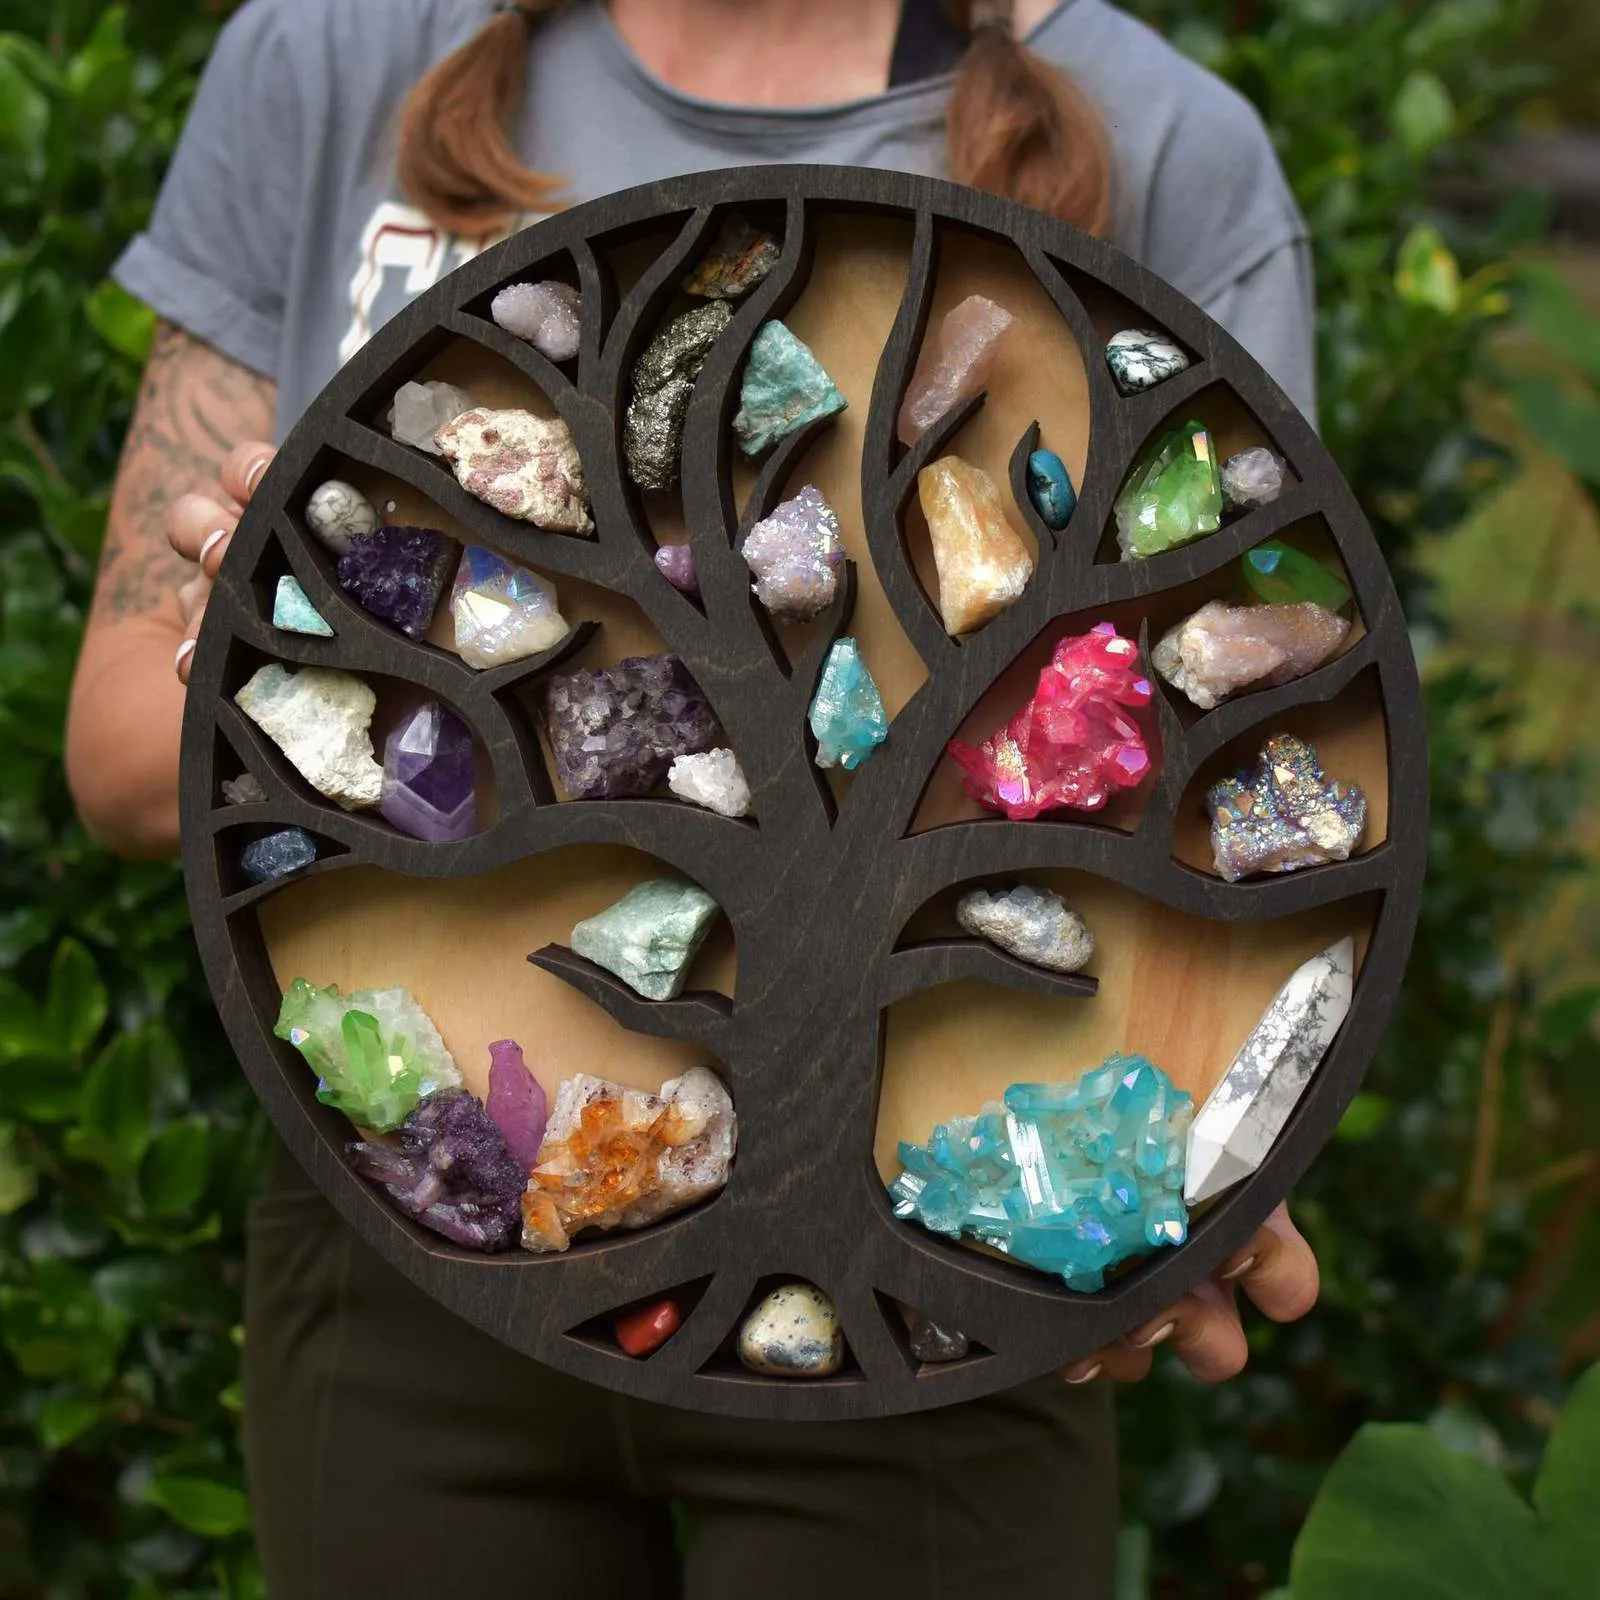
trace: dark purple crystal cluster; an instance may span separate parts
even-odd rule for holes
[[[352,538],[350,550],[338,559],[338,583],[370,613],[392,624],[412,639],[421,639],[427,630],[450,578],[456,552],[456,542],[438,531],[418,527],[392,526]]]

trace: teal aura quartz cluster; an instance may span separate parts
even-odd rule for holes
[[[1183,1199],[1185,1149],[1194,1102],[1157,1067],[1140,1055],[1116,1055],[1066,1085],[1015,1084],[979,1114],[938,1125],[925,1144],[900,1143],[898,1153],[903,1169],[889,1186],[896,1215],[948,1236],[972,1238],[1040,1271],[1059,1276],[1071,1290],[1090,1293],[1103,1287],[1108,1269],[1161,1247],[1184,1243],[1189,1219]]]

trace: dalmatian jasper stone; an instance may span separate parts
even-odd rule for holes
[[[767,1295],[746,1318],[738,1338],[738,1356],[747,1369],[768,1376],[803,1378],[825,1377],[838,1372],[843,1363],[844,1343],[835,1308],[827,1296],[811,1285],[797,1283],[780,1286]]]

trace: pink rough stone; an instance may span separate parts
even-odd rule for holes
[[[453,469],[463,489],[504,514],[552,531],[590,533],[594,525],[588,514],[586,481],[576,445],[567,424],[559,418],[542,418],[526,411],[474,408],[436,430],[435,441]]]
[[[1015,320],[1004,308],[981,295],[969,296],[945,315],[936,333],[926,339],[900,409],[897,427],[899,441],[908,446],[916,442],[939,418],[986,386],[1000,342]]]
[[[1168,632],[1152,650],[1152,662],[1157,672],[1202,710],[1210,710],[1237,691],[1250,686],[1271,687],[1290,682],[1324,663],[1341,647],[1351,628],[1351,622],[1313,602],[1240,606],[1211,601]]]
[[[525,1065],[522,1049],[514,1040],[492,1042],[489,1047],[491,1062],[485,1108],[503,1137],[509,1152],[526,1173],[536,1164],[548,1117],[548,1102],[543,1088]]]
[[[696,598],[700,593],[696,560],[692,547],[685,545],[661,545],[654,554],[654,564],[668,582],[681,592]]]
[[[1039,678],[1035,696],[1003,727],[977,747],[952,739],[947,752],[966,771],[965,790],[981,804],[1014,819],[1031,819],[1048,810],[1064,806],[1091,812],[1104,806],[1112,794],[1138,786],[1150,770],[1151,760],[1139,727],[1123,708],[1149,705],[1153,687],[1140,670],[1136,644],[1119,636],[1113,624],[1103,621],[1088,634],[1061,639]]]

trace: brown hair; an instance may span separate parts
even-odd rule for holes
[[[1110,211],[1110,165],[1104,133],[1093,107],[1070,80],[1016,40],[1009,25],[1011,5],[1004,0],[946,0],[949,11],[971,37],[949,97],[946,122],[949,171],[956,180],[1026,203],[1098,235],[1106,230]],[[566,0],[518,0],[502,5],[474,38],[436,65],[414,88],[401,114],[397,165],[402,190],[435,221],[456,234],[476,238],[501,230],[521,212],[549,210],[557,204],[561,178],[528,169],[513,149],[508,132],[525,93],[528,30]]]

